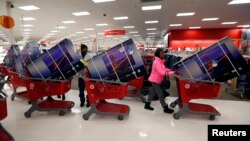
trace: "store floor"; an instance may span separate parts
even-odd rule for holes
[[[249,111],[250,103],[249,101],[210,100],[196,100],[196,102],[207,103],[212,105],[218,109],[222,114],[213,121],[208,120],[208,117],[204,115],[194,114],[185,114],[178,120],[173,119],[172,114],[163,113],[162,109],[158,101],[152,103],[152,106],[156,109],[153,111],[144,110],[142,103],[132,98],[127,98],[123,100],[110,100],[110,101],[129,105],[131,109],[129,116],[121,121],[117,120],[117,117],[112,116],[96,115],[91,116],[88,121],[83,120],[82,115],[90,108],[80,108],[79,105],[78,91],[72,90],[66,94],[66,99],[69,100],[75,101],[76,104],[72,110],[72,112],[61,117],[55,112],[34,112],[30,118],[25,118],[23,114],[30,106],[27,101],[17,98],[13,102],[8,97],[8,117],[0,123],[14,136],[16,141],[153,141],[151,140],[162,141],[170,140],[179,141],[203,141],[207,140],[207,125],[212,124],[250,124],[250,115]],[[166,99],[168,103],[176,99],[174,96]],[[10,94],[11,90],[7,88],[6,92]],[[178,107],[174,109],[177,111]]]

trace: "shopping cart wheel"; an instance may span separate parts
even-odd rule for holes
[[[27,112],[25,112],[24,115],[26,118],[30,118],[31,116],[31,114]]]
[[[61,111],[57,114],[59,114],[59,116],[64,116],[65,115],[65,111]]]
[[[178,103],[176,100],[175,102],[173,102],[169,105],[171,108],[175,108]]]
[[[173,116],[173,118],[178,120],[178,118],[179,120],[181,115],[178,113],[174,113]]]
[[[84,113],[83,118],[84,120],[88,120],[90,118],[85,114]]]
[[[213,121],[214,119],[215,121],[215,115],[210,115],[209,118],[209,120]]]
[[[123,120],[124,118],[124,116],[120,115],[118,116],[118,120]]]
[[[12,93],[11,98],[11,100],[14,101],[15,97]]]

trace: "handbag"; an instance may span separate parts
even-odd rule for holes
[[[170,83],[169,76],[165,75],[163,80],[161,84],[161,88],[164,90],[171,88],[170,87]]]

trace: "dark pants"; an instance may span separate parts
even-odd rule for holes
[[[163,108],[167,106],[166,102],[165,101],[165,97],[163,93],[163,91],[160,85],[161,84],[153,83],[152,82],[152,87],[150,91],[149,96],[147,100],[147,102],[151,102],[156,95],[157,95],[161,104]]]
[[[85,88],[84,79],[83,78],[79,78],[78,81],[79,92],[80,102],[83,103],[85,102],[85,96],[84,92]],[[88,98],[86,95],[86,102],[89,103]]]

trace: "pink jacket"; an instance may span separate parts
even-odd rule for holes
[[[164,64],[165,60],[163,60],[157,57],[156,56],[152,66],[152,70],[150,75],[149,77],[149,81],[152,82],[159,84],[161,84],[161,83],[163,80],[165,75],[166,75],[170,76],[174,74],[174,72],[167,68],[166,68]]]

